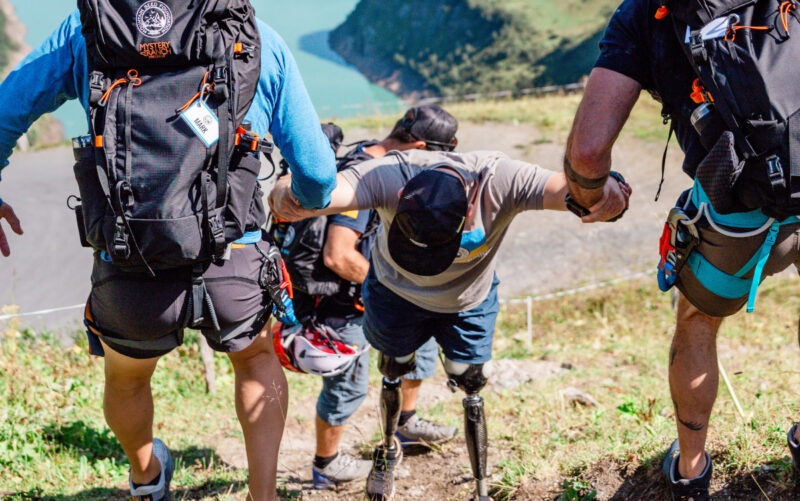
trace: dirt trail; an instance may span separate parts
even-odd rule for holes
[[[427,499],[440,501],[469,499],[474,487],[463,436],[460,432],[456,439],[436,450],[418,448],[407,453],[398,469],[396,477],[397,501]],[[358,481],[343,485],[335,490],[314,490],[311,483],[311,464],[314,454],[314,398],[300,404],[296,402],[291,403],[281,448],[279,475],[285,482],[283,487],[303,500],[326,501],[364,499],[364,481]],[[348,422],[340,450],[358,457],[367,457],[379,429],[379,388],[372,387],[365,402]],[[438,405],[461,408],[462,393],[453,394],[446,386],[445,378],[440,370],[435,378],[424,385],[418,403],[420,414],[425,416],[426,410]],[[241,441],[230,437],[216,437],[212,445],[220,459],[233,467],[246,468],[246,459]],[[556,363],[543,361],[513,361],[519,373],[524,373],[527,380],[548,378],[563,371]],[[484,392],[501,391],[500,381],[507,388],[508,378],[490,378],[490,383]],[[503,451],[490,442],[489,467],[502,459]],[[509,370],[506,365],[495,370]]]

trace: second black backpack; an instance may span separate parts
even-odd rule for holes
[[[281,250],[294,288],[312,297],[326,297],[335,295],[350,287],[350,283],[345,281],[324,265],[323,251],[327,235],[328,223],[328,216],[320,216],[299,221],[290,225],[282,241]],[[359,144],[344,156],[338,159],[337,166],[338,171],[374,158],[363,151],[363,147],[374,143],[359,143]],[[366,230],[358,239],[359,244],[375,233],[381,224],[377,211],[372,211]],[[333,148],[334,139],[330,137]]]

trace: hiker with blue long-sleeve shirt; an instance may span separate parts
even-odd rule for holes
[[[267,334],[270,314],[281,287],[280,263],[260,230],[266,219],[259,183],[260,155],[272,150],[265,138],[269,133],[292,168],[292,200],[308,209],[327,207],[336,181],[335,161],[292,56],[278,34],[256,18],[249,1],[207,2],[86,0],[0,84],[0,165],[6,167],[17,139],[44,113],[52,112],[69,99],[78,99],[86,111],[90,134],[73,141],[76,159],[75,170],[81,197],[81,233],[84,244],[94,250],[93,288],[85,312],[92,353],[105,355],[105,417],[130,461],[130,489],[134,500],[168,500],[173,463],[165,444],[152,436],[153,410],[150,379],[159,358],[182,343],[184,328],[199,329],[213,348],[230,356],[236,379],[236,410],[243,430],[250,472],[248,500],[276,499],[277,456],[287,407],[287,384]],[[0,249],[7,257],[10,247],[2,220],[22,235],[10,188],[0,184]]]

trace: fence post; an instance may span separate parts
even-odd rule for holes
[[[533,345],[533,336],[532,313],[532,309],[533,299],[530,295],[526,297],[527,325],[527,329],[529,342]]]
[[[199,341],[200,345],[200,352],[204,367],[207,392],[212,395],[216,393],[216,382],[214,362],[214,352],[203,335],[200,335]]]

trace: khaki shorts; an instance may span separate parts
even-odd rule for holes
[[[702,218],[698,224],[701,243],[692,252],[699,252],[708,262],[721,271],[731,275],[736,274],[748,263],[759,250],[767,237],[767,231],[755,236],[740,238],[727,236],[717,231]],[[695,274],[688,262],[680,271],[676,285],[686,298],[697,308],[708,315],[719,317],[727,317],[737,312],[747,303],[749,291],[740,296],[724,291],[703,284]],[[781,226],[761,278],[781,272],[793,264],[797,267],[800,263],[800,223]],[[754,276],[752,269],[741,278],[750,279]],[[741,229],[723,228],[741,232]],[[716,293],[709,289],[717,289]]]

